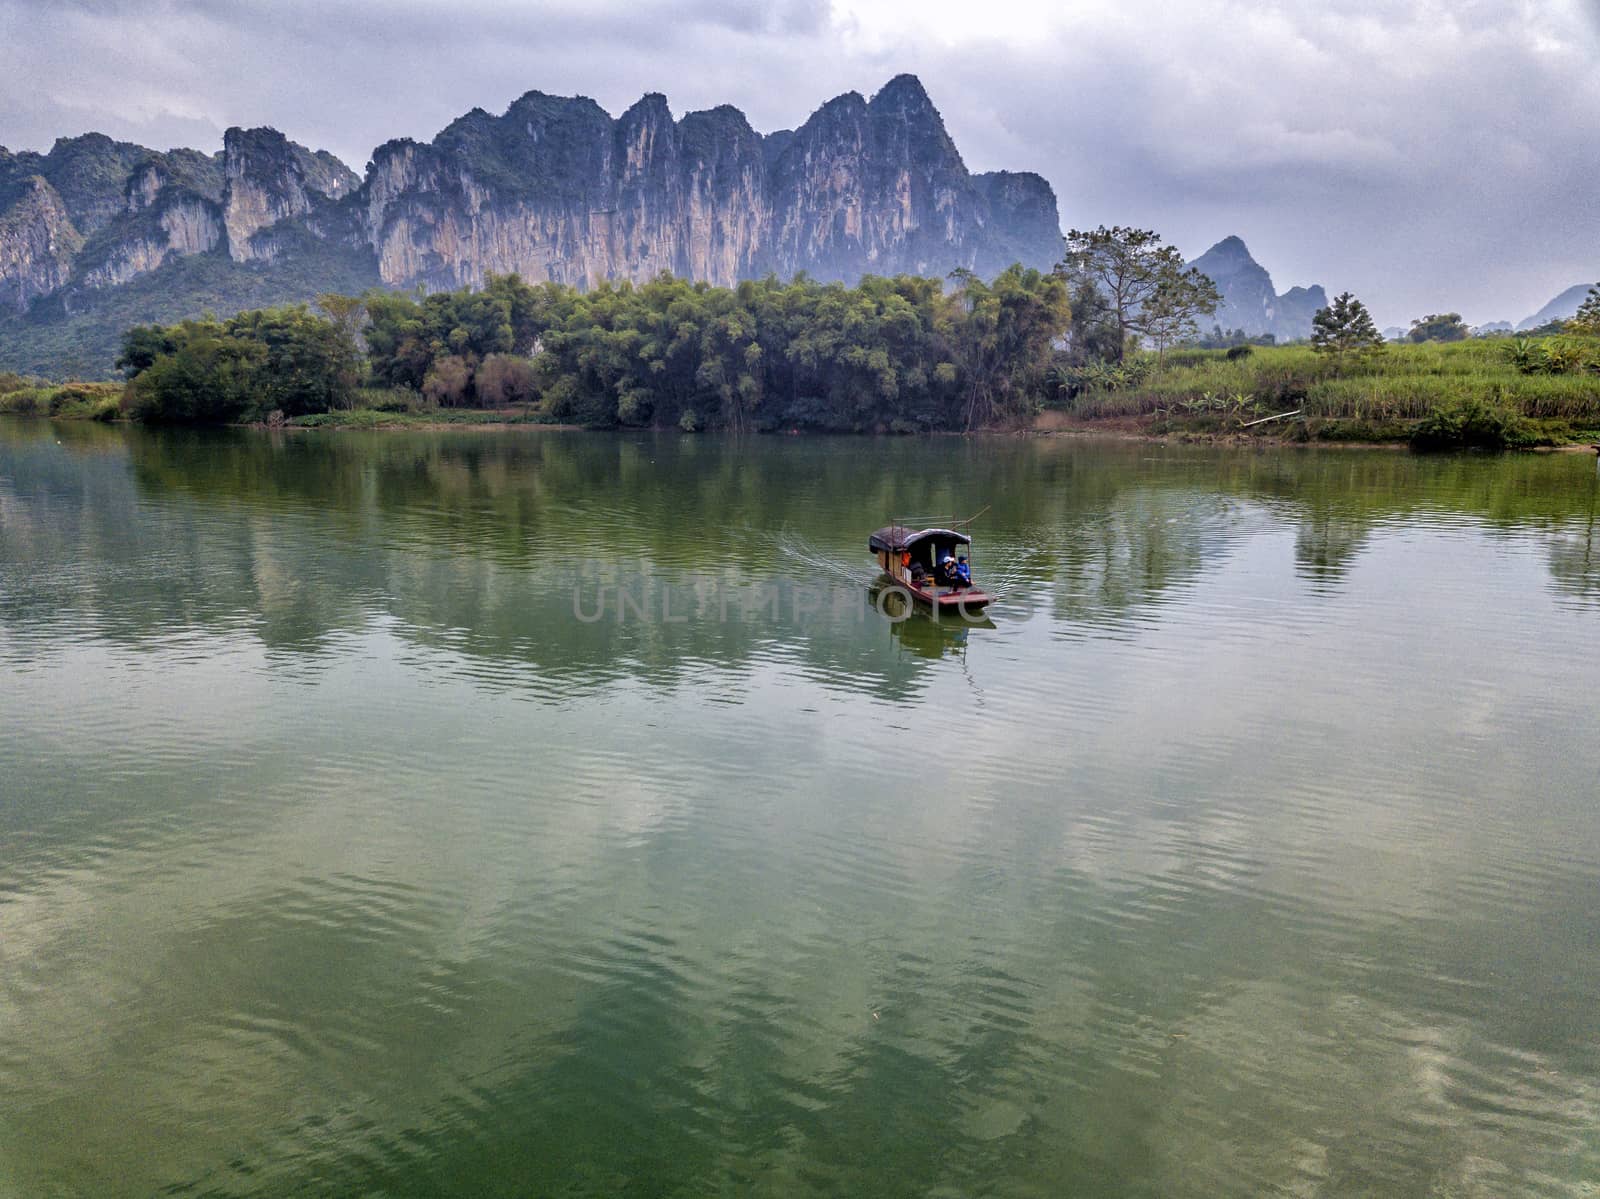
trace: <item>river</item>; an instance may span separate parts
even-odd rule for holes
[[[0,1195],[1577,1196],[1600,1177],[1600,559],[1595,462],[1581,456],[1423,457],[1380,451],[1241,450],[1042,439],[736,439],[566,433],[166,433],[10,420],[0,435]],[[866,535],[892,515],[972,515],[975,575],[1001,597],[983,623],[905,619],[873,593]]]

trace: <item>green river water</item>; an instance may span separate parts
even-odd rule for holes
[[[1600,1173],[1600,486],[1591,456],[1418,457],[1393,452],[1257,451],[1018,439],[720,439],[559,433],[190,434],[0,421],[0,1195],[771,1196],[1593,1196]],[[866,535],[893,514],[968,515],[983,508],[973,564],[1000,599],[982,625],[890,619],[874,601]]]

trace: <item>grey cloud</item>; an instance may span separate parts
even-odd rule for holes
[[[1138,223],[1157,228],[1192,255],[1229,233],[1242,234],[1282,287],[1319,282],[1366,296],[1384,323],[1400,323],[1428,309],[1457,308],[1473,320],[1520,319],[1570,283],[1600,275],[1600,217],[1592,200],[1600,135],[1600,0],[1351,0],[1333,10],[1309,0],[1193,0],[1183,6],[1136,0],[1117,6],[987,4],[977,35],[954,38],[934,10],[861,36],[857,21],[826,1],[598,0],[521,5],[478,0],[455,3],[226,3],[221,0],[0,0],[0,144],[45,148],[55,136],[94,128],[151,144],[216,146],[226,124],[272,124],[361,168],[373,146],[393,136],[429,137],[473,105],[499,111],[527,89],[591,96],[615,113],[646,91],[665,91],[677,112],[732,102],[761,130],[795,126],[825,99],[850,88],[869,93],[902,69],[921,74],[971,167],[1039,170],[1057,187],[1065,224]]]

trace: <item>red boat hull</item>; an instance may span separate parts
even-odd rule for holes
[[[890,578],[894,585],[903,590],[920,602],[925,603],[939,612],[979,612],[993,602],[993,597],[977,589],[967,589],[956,591],[946,588],[930,588],[902,580]]]

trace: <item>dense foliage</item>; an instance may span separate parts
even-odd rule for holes
[[[1064,279],[1014,266],[990,283],[960,272],[948,287],[938,279],[865,277],[858,286],[768,279],[721,288],[664,275],[644,285],[606,284],[586,293],[555,283],[529,285],[514,277],[495,278],[481,291],[414,296],[368,293],[364,339],[373,383],[415,389],[439,405],[492,407],[537,401],[549,419],[593,426],[675,426],[687,429],[951,429],[1019,421],[1031,416],[1055,342],[1067,329],[1071,313]]]
[[[357,350],[346,329],[299,306],[244,312],[224,322],[209,318],[167,326],[138,326],[127,332],[118,365],[129,377],[123,408],[131,417],[150,423],[212,424],[327,411],[350,403],[358,380]]]
[[[383,390],[387,407],[398,394],[441,408],[537,406],[545,419],[598,427],[641,426],[743,430],[794,428],[841,430],[961,429],[1025,422],[1035,412],[1055,345],[1068,331],[1072,312],[1065,278],[1017,266],[988,282],[961,271],[950,279],[865,277],[858,286],[770,278],[723,289],[664,275],[644,285],[607,284],[587,292],[555,283],[530,285],[513,276],[492,278],[484,288],[420,296],[373,290],[358,298],[328,294],[318,301],[323,316],[298,307],[129,330],[118,364],[130,378],[126,411],[146,421],[222,422],[319,413],[347,405],[361,382]]]
[[[1435,342],[1451,342],[1465,340],[1471,335],[1471,330],[1458,313],[1428,314],[1412,322],[1412,327],[1407,336],[1412,343]]]

